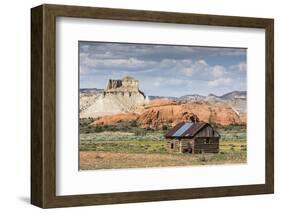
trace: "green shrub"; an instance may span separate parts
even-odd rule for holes
[[[136,120],[135,120],[131,122],[131,126],[134,127],[138,127],[138,124]]]
[[[145,136],[146,135],[146,131],[142,129],[138,129],[135,131],[135,135],[138,136]]]
[[[168,130],[168,126],[167,125],[163,125],[162,128],[162,130]]]
[[[102,132],[103,130],[102,126],[95,126],[94,130],[96,131],[94,132]]]

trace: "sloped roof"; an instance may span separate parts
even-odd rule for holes
[[[189,122],[182,122],[180,123],[179,123],[173,128],[165,135],[166,138],[189,137],[194,137],[204,126],[208,125],[210,125],[204,122],[197,122],[193,123]]]

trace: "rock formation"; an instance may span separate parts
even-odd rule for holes
[[[115,114],[123,112],[132,112],[140,105],[145,104],[146,100],[144,93],[139,90],[139,81],[131,77],[127,76],[120,80],[113,80],[111,79],[108,81],[106,89],[92,101],[89,100],[87,101],[92,103],[92,104],[80,112],[80,118],[96,117]]]
[[[211,123],[215,123],[223,125],[236,124],[245,124],[247,115],[246,106],[247,101],[246,92],[240,91],[234,91],[221,96],[217,96],[213,94],[207,96],[195,95],[188,95],[177,98],[155,97],[152,101],[147,101],[145,94],[139,90],[139,81],[131,77],[127,76],[122,79],[110,79],[107,83],[105,89],[85,89],[80,92],[80,118],[94,118],[93,126],[98,125],[108,125],[123,122],[127,122],[136,121],[138,125],[143,128],[151,128],[158,129],[168,125],[172,126],[183,121],[189,121],[192,117],[201,121]]]
[[[192,118],[202,121],[211,123],[215,123],[223,125],[238,124],[246,124],[246,117],[242,117],[237,114],[232,108],[226,105],[222,104],[210,104],[207,102],[202,101],[186,102],[181,103],[174,101],[159,99],[161,100],[153,100],[148,104],[143,106],[139,106],[135,112],[136,113],[123,113],[115,115],[110,115],[98,118],[92,125],[108,125],[123,122],[133,121],[137,121],[138,125],[143,128],[149,128],[158,129],[168,125],[173,126],[178,123],[184,121],[188,121]]]

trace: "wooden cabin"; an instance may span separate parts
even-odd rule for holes
[[[180,122],[166,134],[165,137],[168,141],[167,144],[170,150],[172,151],[184,153],[191,153],[195,154],[202,153],[219,153],[219,142],[220,136],[218,132],[216,132],[210,124],[203,122]]]

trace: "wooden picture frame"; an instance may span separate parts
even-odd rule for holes
[[[57,5],[42,5],[31,9],[31,126],[31,204],[44,208],[108,204],[142,202],[172,200],[215,197],[260,194],[274,193],[274,30],[274,19],[240,17],[163,12],[120,9],[101,8]],[[142,191],[115,193],[92,194],[61,196],[56,196],[56,65],[56,17],[88,18],[118,20],[169,23],[203,25],[256,28],[265,29],[266,41],[265,40],[266,48],[266,115],[265,124],[266,128],[265,171],[265,184],[200,188],[184,189],[177,189],[150,191]]]

